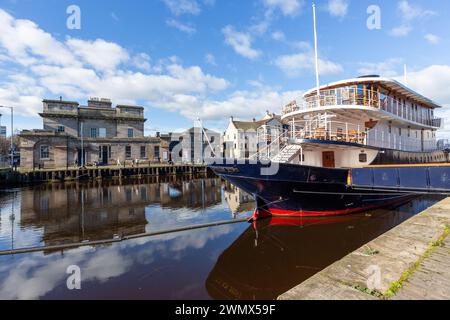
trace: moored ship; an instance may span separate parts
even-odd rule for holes
[[[363,211],[395,203],[402,203],[414,197],[414,193],[395,190],[359,190],[351,187],[351,170],[354,168],[395,165],[417,165],[443,163],[447,161],[446,153],[437,149],[436,132],[442,125],[442,120],[435,117],[434,111],[441,106],[397,81],[377,76],[365,76],[332,83],[306,92],[302,100],[289,103],[282,111],[282,121],[286,131],[273,138],[245,162],[239,161],[217,161],[211,167],[217,174],[245,191],[254,195],[258,205],[258,216],[270,215],[293,216],[320,216],[346,214]],[[386,174],[386,179],[392,179]]]

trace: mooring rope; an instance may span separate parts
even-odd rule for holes
[[[103,245],[117,243],[129,240],[152,237],[162,235],[187,231],[212,227],[248,222],[252,222],[253,218],[244,218],[240,219],[221,221],[210,223],[193,225],[189,226],[166,230],[145,233],[133,235],[119,237],[111,239],[92,241],[85,241],[76,243],[48,246],[44,246],[24,248],[0,251],[0,256],[12,255],[48,251],[58,251],[66,249],[72,249],[81,247]]]

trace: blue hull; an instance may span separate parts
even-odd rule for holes
[[[381,192],[373,191],[358,191],[348,186],[349,169],[333,169],[303,166],[291,164],[280,164],[276,174],[272,175],[265,175],[261,173],[267,166],[260,163],[256,164],[217,164],[209,166],[217,175],[254,196],[257,202],[259,216],[271,215],[282,216],[326,216],[348,214],[374,209],[397,203],[401,204],[412,199],[414,195],[393,191],[385,191]]]

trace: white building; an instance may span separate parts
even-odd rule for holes
[[[233,117],[231,117],[228,127],[223,137],[224,145],[223,153],[226,158],[239,159],[246,159],[253,156],[269,144],[271,143],[274,137],[279,137],[282,132],[283,128],[281,121],[281,117],[267,112],[265,117],[258,121],[254,120],[249,122],[243,121],[235,121]]]

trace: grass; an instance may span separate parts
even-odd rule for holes
[[[446,223],[443,234],[439,237],[437,241],[434,241],[430,243],[427,249],[423,255],[403,273],[398,281],[393,282],[389,288],[383,296],[387,299],[394,297],[403,286],[418,269],[422,264],[432,253],[436,248],[441,247],[443,243],[450,233],[450,225]]]

